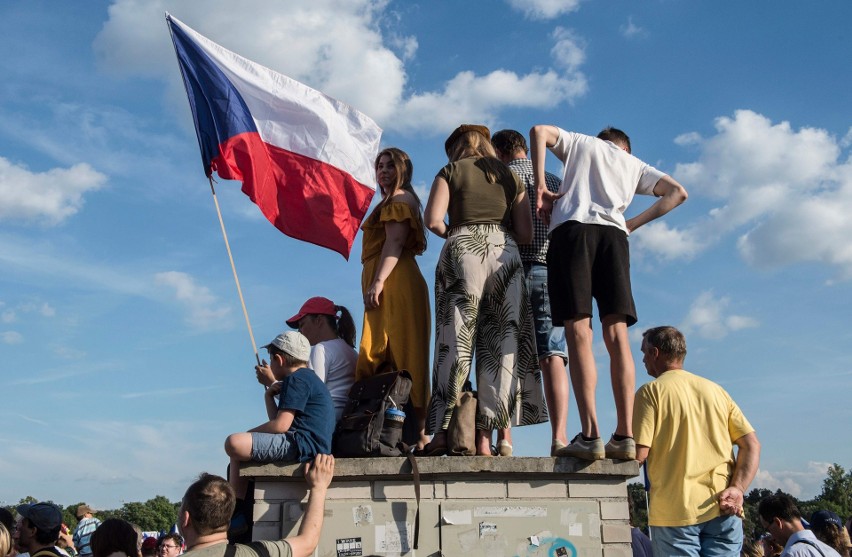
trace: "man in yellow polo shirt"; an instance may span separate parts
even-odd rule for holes
[[[681,369],[687,352],[683,334],[672,326],[650,328],[643,333],[642,351],[645,368],[654,380],[640,388],[636,395],[633,419],[633,427],[639,463],[647,461],[647,473],[651,484],[649,522],[655,556],[739,556],[744,532],[741,519],[743,496],[758,470],[760,445],[753,429],[737,405],[720,385]],[[739,448],[735,457],[733,450],[734,444]]]

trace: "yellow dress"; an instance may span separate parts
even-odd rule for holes
[[[408,370],[413,380],[411,399],[415,407],[426,408],[429,396],[429,358],[431,319],[428,288],[414,257],[424,251],[426,242],[420,216],[406,202],[391,202],[369,216],[362,226],[362,293],[366,293],[375,278],[385,240],[385,222],[401,222],[409,224],[409,233],[397,263],[386,280],[380,299],[379,307],[365,312],[356,371],[356,380],[373,375],[381,362],[391,361],[397,369]]]

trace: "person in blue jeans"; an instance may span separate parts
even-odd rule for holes
[[[532,205],[531,210],[533,222],[533,240],[528,244],[518,245],[526,277],[527,287],[533,314],[537,353],[543,381],[545,398],[552,430],[551,456],[568,444],[566,430],[569,399],[569,388],[566,367],[567,359],[564,329],[560,324],[553,326],[547,284],[547,273],[546,258],[549,245],[547,225],[536,215],[536,209]],[[524,136],[516,130],[504,129],[493,134],[491,141],[499,159],[507,165],[524,184],[530,199],[535,199],[537,195],[532,162],[527,156],[529,150]],[[510,429],[498,431],[497,449],[500,454],[511,452],[511,442]],[[548,190],[554,193],[558,191],[561,181],[556,175],[546,172],[545,179]]]
[[[333,404],[327,388],[314,372],[306,367],[310,356],[310,344],[303,335],[295,331],[289,331],[279,335],[269,344],[264,347],[268,350],[270,363],[266,366],[256,366],[257,375],[271,374],[276,381],[265,388],[264,401],[269,420],[244,433],[235,433],[228,436],[225,442],[225,450],[230,458],[229,481],[233,487],[237,498],[237,513],[231,529],[238,531],[247,526],[244,516],[240,516],[248,487],[248,480],[240,476],[240,463],[246,461],[269,462],[283,461],[290,462],[308,462],[318,454],[331,454],[331,437],[335,426],[335,414]]]

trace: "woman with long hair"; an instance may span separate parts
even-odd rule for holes
[[[324,297],[312,297],[303,304],[298,313],[286,321],[288,326],[297,330],[307,339],[311,346],[309,366],[326,385],[330,393],[335,410],[336,420],[340,420],[348,398],[348,393],[354,381],[357,355],[354,349],[356,331],[353,318],[346,307],[339,305]],[[265,383],[268,387],[274,380],[270,371],[265,376]]]
[[[436,456],[446,451],[446,432],[454,405],[470,373],[475,352],[478,401],[476,421],[476,451],[478,455],[491,455],[492,430],[547,421],[536,355],[532,317],[523,268],[517,244],[532,240],[532,217],[525,187],[506,165],[496,158],[488,128],[478,125],[462,125],[451,134],[444,145],[449,162],[438,174],[433,182],[425,213],[426,226],[438,236],[446,239],[437,265],[435,289],[436,334],[431,399],[426,428],[436,435],[422,453]]]
[[[425,435],[426,406],[429,396],[429,346],[431,321],[428,287],[414,258],[426,249],[426,234],[423,222],[421,203],[412,186],[413,165],[407,154],[400,149],[391,147],[380,151],[374,163],[382,199],[362,224],[362,288],[365,310],[356,374],[357,379],[374,375],[381,364],[389,362],[397,369],[409,370],[413,381],[410,397],[415,412],[420,438],[417,444],[420,449],[429,440]]]

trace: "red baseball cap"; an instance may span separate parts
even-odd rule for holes
[[[298,328],[298,323],[304,316],[315,314],[336,316],[337,312],[335,305],[331,300],[323,297],[314,297],[309,299],[303,304],[298,313],[286,321],[287,325],[292,328]]]

